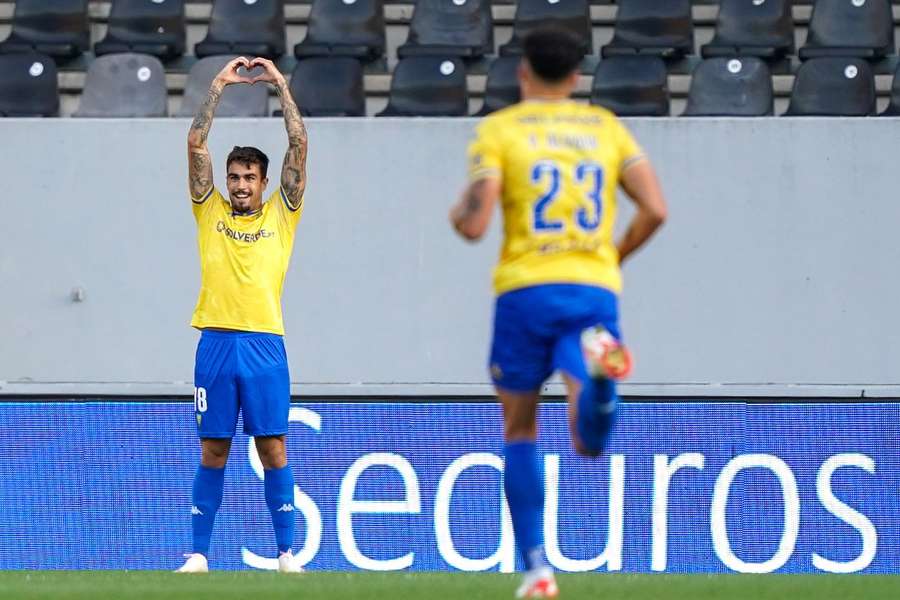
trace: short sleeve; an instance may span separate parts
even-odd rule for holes
[[[620,159],[620,171],[624,171],[630,166],[644,159],[645,155],[643,150],[623,123],[617,119],[614,119],[616,130],[616,136]]]
[[[277,212],[280,226],[287,228],[291,233],[295,230],[303,212],[305,202],[305,198],[301,198],[301,203],[299,207],[294,210],[290,205],[283,188],[279,187],[269,198],[267,202],[274,203],[273,206]]]
[[[218,202],[225,201],[216,187],[213,186],[201,199],[191,199],[192,211],[196,221],[199,223],[210,212],[212,207]]]
[[[485,178],[502,176],[502,163],[501,142],[497,133],[490,120],[485,120],[478,127],[476,131],[476,137],[470,144],[468,150],[468,168],[470,181],[475,181]]]

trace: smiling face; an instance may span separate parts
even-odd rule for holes
[[[262,205],[262,194],[269,180],[262,174],[260,165],[255,163],[246,163],[235,160],[227,164],[227,189],[233,211],[237,213],[247,213],[257,211]]]

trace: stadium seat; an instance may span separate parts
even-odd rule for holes
[[[474,58],[493,52],[494,40],[491,7],[489,0],[418,0],[412,18],[407,42],[398,48],[398,57],[403,58],[409,56],[426,56]]]
[[[801,48],[799,54],[801,59],[829,56],[850,56],[870,59],[879,58],[894,53],[894,30],[891,4],[890,0],[817,0],[813,8],[806,45]]]
[[[757,57],[721,57],[703,60],[693,72],[685,116],[765,116],[774,114],[774,95],[771,73],[767,64]]]
[[[87,8],[89,0],[18,0],[15,4],[11,32],[7,39],[0,43],[0,53],[37,52],[62,60],[74,58],[88,50],[90,46],[89,24]]]
[[[794,25],[790,0],[721,0],[715,32],[713,40],[701,48],[702,57],[741,56],[754,56],[771,60],[781,59],[794,52]]]
[[[383,0],[358,0],[351,2],[328,0],[312,0],[306,38],[294,47],[294,54],[298,59],[323,56],[337,56],[354,57],[367,62],[381,57],[385,50],[385,27],[383,5]]]
[[[59,111],[59,96],[56,65],[52,58],[45,55],[34,53],[16,53],[18,54],[0,55],[0,117],[45,117],[56,116]]]
[[[319,117],[361,117],[366,115],[365,97],[363,82],[363,67],[358,59],[347,57],[317,57],[299,61],[291,75],[290,88],[293,96],[304,116]]]
[[[550,25],[571,31],[582,43],[585,54],[592,53],[592,38],[589,5],[587,0],[520,0],[516,10],[513,27],[513,35],[511,40],[500,48],[501,56],[522,54],[522,41],[528,33],[540,26]]]
[[[795,78],[790,104],[786,116],[867,116],[874,113],[876,102],[874,78],[872,70],[868,62],[858,58],[823,57],[811,59],[801,65]]]
[[[428,57],[408,57],[400,60],[395,68],[390,88],[388,107],[376,116],[465,116],[468,111],[468,98],[465,67],[459,59]]]
[[[167,92],[163,64],[154,56],[131,53],[102,55],[93,61],[88,69],[79,107],[73,116],[97,118],[116,117],[164,117],[167,113]]]
[[[594,77],[590,103],[602,106],[621,116],[669,116],[669,97],[666,66],[663,60],[656,56],[618,56],[599,61]]]
[[[285,20],[282,0],[214,0],[209,25],[209,30],[206,38],[195,46],[195,54],[201,58],[213,55],[232,54],[277,58],[283,55],[285,50]]]
[[[613,40],[601,49],[603,57],[617,56],[633,54],[651,54],[667,59],[677,59],[693,52],[693,25],[690,0],[618,0],[619,7],[616,19]]]
[[[521,96],[517,72],[521,58],[517,56],[506,56],[495,59],[489,69],[487,77],[483,108],[478,112],[478,116],[484,116],[520,101]]]
[[[216,111],[216,117],[263,117],[268,115],[268,103],[269,93],[268,86],[263,84],[250,85],[238,84],[225,87]],[[178,111],[178,116],[188,117],[193,116],[206,98],[210,85],[215,77],[235,55],[205,57],[195,63],[190,70],[184,92],[182,103]],[[258,67],[248,73],[241,68],[240,73],[251,77],[262,73],[262,69]]]
[[[114,0],[111,6],[106,37],[94,45],[95,55],[101,55],[113,53],[133,52],[153,55],[163,60],[174,59],[184,54],[186,34],[184,0]]]
[[[900,116],[900,67],[899,65],[893,79],[892,85],[890,102],[885,111],[881,113],[881,116]]]

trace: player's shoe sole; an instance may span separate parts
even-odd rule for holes
[[[581,337],[581,345],[589,375],[594,378],[605,378],[615,381],[619,381],[629,376],[633,367],[633,358],[628,349],[613,337],[611,333],[601,326],[596,326],[583,331]]]

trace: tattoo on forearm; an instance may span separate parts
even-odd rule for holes
[[[197,133],[198,137],[197,141],[201,144],[205,144],[211,127],[214,112],[220,100],[222,89],[212,86],[209,90],[206,98],[199,109],[191,125],[191,133]]]
[[[211,127],[214,112],[219,102],[223,88],[214,83],[210,88],[206,98],[197,113],[192,123],[188,138],[189,146],[189,185],[192,198],[199,198],[211,188],[213,176],[211,160],[206,147],[207,138]]]
[[[308,145],[307,131],[299,110],[290,93],[287,84],[276,85],[276,89],[281,101],[289,143],[288,149],[285,155],[282,172],[281,183],[291,207],[297,209],[301,205],[306,183],[305,177]]]

